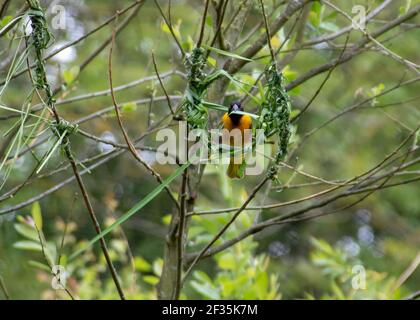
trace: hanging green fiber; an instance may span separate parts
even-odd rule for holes
[[[188,87],[187,87],[185,100],[183,104],[183,109],[186,115],[187,121],[191,129],[200,128],[204,128],[207,118],[207,110],[202,104],[202,99],[208,86],[205,82],[206,75],[203,70],[206,64],[204,57],[204,49],[195,47],[191,54],[186,57],[186,67],[188,71]]]
[[[36,48],[43,49],[47,48],[53,35],[49,32],[43,10],[37,0],[31,0],[30,3],[31,8],[27,12],[28,15],[31,21],[33,43]]]
[[[29,45],[34,47],[34,50],[36,55],[35,66],[35,84],[37,89],[41,89],[45,90],[47,97],[47,103],[50,107],[54,101],[52,97],[52,92],[50,86],[47,81],[45,68],[44,61],[42,57],[42,53],[48,46],[53,37],[48,28],[44,13],[38,1],[39,0],[29,0],[30,8],[27,13],[29,17],[31,22],[31,26],[32,30]]]
[[[290,124],[290,109],[291,111],[290,99],[284,86],[284,79],[282,74],[277,69],[275,62],[266,69],[265,74],[267,82],[264,101],[261,106],[260,115],[257,127],[259,129],[263,129],[267,139],[277,133],[278,139],[278,148],[274,164],[270,169],[268,173],[270,177],[274,178],[277,172],[279,163],[283,160],[286,154],[291,133]]]
[[[46,97],[46,102],[49,107],[53,107],[55,102],[51,88],[47,80],[45,66],[45,62],[42,57],[43,51],[49,46],[52,36],[48,29],[43,10],[37,0],[30,0],[30,10],[28,10],[28,15],[30,19],[32,30],[29,45],[33,47],[36,56],[35,63],[35,84],[37,88],[45,91]],[[69,148],[67,137],[77,131],[78,126],[74,125],[67,121],[60,119],[51,123],[51,128],[57,137],[63,141],[62,146]]]

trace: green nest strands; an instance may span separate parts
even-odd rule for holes
[[[76,124],[72,124],[66,120],[60,119],[60,121],[59,122],[55,124],[54,129],[56,132],[58,136],[67,136],[77,132],[78,130],[78,125]]]
[[[206,79],[206,75],[203,70],[206,64],[204,56],[204,49],[200,48],[194,48],[191,54],[186,57],[186,67],[188,71],[188,86],[186,92],[186,96],[183,105],[183,110],[186,115],[187,121],[191,129],[200,128],[204,128],[207,120],[207,109],[202,104],[202,99],[207,89],[208,85],[205,80]]]
[[[224,70],[217,70],[210,74],[205,74],[204,69],[206,66],[205,50],[202,48],[195,47],[191,53],[186,58],[186,68],[188,72],[187,79],[188,77],[188,84],[184,100],[182,106],[182,110],[186,116],[190,129],[202,129],[206,127],[208,116],[208,107],[212,108],[216,107],[220,110],[219,106],[223,108],[225,107],[205,101],[203,99],[210,85],[219,78],[224,77],[234,82],[238,82],[229,73]]]
[[[277,133],[278,139],[278,147],[274,166],[269,171],[270,176],[274,177],[277,172],[277,168],[279,164],[284,158],[287,153],[288,144],[291,135],[290,122],[290,112],[291,110],[290,99],[284,86],[284,79],[282,74],[277,69],[276,65],[272,63],[266,70],[265,74],[267,81],[264,101],[261,107],[261,111],[257,128],[263,129],[267,139]]]
[[[186,115],[187,121],[191,129],[199,128],[202,129],[206,126],[208,115],[207,107],[203,103],[203,98],[206,93],[208,88],[213,82],[221,77],[226,77],[232,80],[232,78],[225,70],[218,70],[208,75],[203,71],[206,65],[205,55],[205,49],[196,47],[186,59],[186,68],[188,71],[188,85],[184,101],[182,107],[182,109]]]
[[[35,0],[30,1],[31,7],[27,12],[28,16],[30,17],[32,30],[32,38],[34,46],[42,50],[47,48],[52,38],[51,34],[48,30],[47,23],[45,18],[44,13],[38,1]]]
[[[53,37],[51,33],[49,32],[46,20],[42,8],[37,0],[30,0],[30,8],[27,13],[30,19],[31,23],[32,30],[29,45],[33,46],[35,50],[36,56],[35,76],[36,86],[39,89],[45,89],[49,90],[48,82],[47,84],[45,74],[45,69],[42,56],[42,51],[47,48],[51,41]]]

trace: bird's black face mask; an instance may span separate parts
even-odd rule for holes
[[[232,103],[231,103],[228,111],[229,115],[230,118],[235,125],[239,125],[238,124],[242,116],[241,114],[237,114],[233,112],[240,111],[245,111],[239,102],[234,102]]]

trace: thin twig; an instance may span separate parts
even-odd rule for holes
[[[125,13],[134,7],[141,4],[145,0],[137,0],[125,8],[119,11],[109,18],[104,22],[95,28],[83,35],[77,39],[66,44],[56,49],[46,56],[45,56],[44,60],[49,60],[64,50],[77,44],[81,42],[106,26],[114,20],[117,15],[121,15]],[[29,67],[17,73],[10,78],[14,79],[20,76],[25,73],[31,68],[31,69],[35,67],[35,64],[31,64]],[[0,86],[4,85],[5,81],[0,82]]]
[[[66,185],[74,181],[76,177],[73,175],[68,178],[45,191],[39,194],[17,204],[13,206],[0,210],[0,215],[2,215],[18,210],[46,197],[51,194],[57,191]],[[123,154],[128,151],[128,147],[122,149],[118,146],[117,148],[106,153],[97,155],[80,162],[78,162],[82,164],[86,164],[95,160],[99,160],[97,162],[79,172],[81,176],[87,173],[91,173],[95,169],[113,159]],[[139,142],[145,138],[150,134],[167,126],[160,126],[163,121],[167,118],[163,116],[163,118],[141,135],[135,142]],[[53,173],[60,172],[65,170],[71,165],[69,164],[60,169],[54,170]],[[9,196],[2,196],[1,200],[6,198]],[[48,174],[44,176],[49,176]]]
[[[144,160],[142,158],[137,151],[130,139],[122,122],[121,116],[118,104],[115,97],[113,89],[112,70],[112,54],[115,41],[115,33],[116,31],[114,27],[112,36],[111,47],[110,45],[108,64],[108,69],[109,81],[111,96],[114,107],[115,112],[120,129],[123,134],[125,140],[129,150],[136,160],[140,162],[156,179],[159,183],[163,184],[163,180],[158,172],[157,172]],[[170,186],[165,186],[165,189],[168,194],[177,207],[180,207],[177,201],[169,187]]]
[[[420,290],[417,291],[404,298],[403,300],[415,300],[419,298],[420,296]]]
[[[289,2],[284,12],[271,24],[270,29],[273,34],[276,34],[292,16],[308,3],[311,1],[309,0],[298,0]],[[259,37],[254,43],[240,54],[243,57],[251,59],[265,46],[266,42],[266,34]],[[238,59],[233,62],[223,67],[231,74],[237,73],[240,69],[250,62],[246,60],[240,60]]]
[[[269,227],[276,225],[302,221],[319,217],[322,215],[306,216],[302,218],[293,218],[301,215],[304,213],[314,209],[322,207],[339,199],[344,197],[348,197],[356,194],[368,192],[375,190],[383,189],[414,182],[419,181],[420,177],[416,177],[408,180],[386,185],[380,187],[376,186],[353,190],[352,191],[346,190],[338,194],[316,203],[307,206],[301,209],[298,209],[287,214],[264,221],[247,229],[239,235],[232,239],[228,240],[221,244],[207,251],[206,255],[202,255],[202,258],[207,258],[232,246],[240,241]],[[195,260],[196,258],[201,252],[188,254],[186,258],[187,262]],[[385,175],[392,174],[396,170],[393,170]]]
[[[199,37],[196,45],[199,49],[201,46],[204,35],[205,26],[207,14],[209,3],[211,1],[207,0],[206,0],[205,4],[204,13],[203,12],[201,24]]]
[[[8,292],[7,288],[4,281],[3,277],[0,274],[0,288],[2,291],[6,299],[6,300],[10,300],[10,296]]]
[[[269,27],[266,14],[265,11],[263,0],[259,0],[260,4],[263,18],[264,19],[265,29],[267,38],[267,42],[270,52],[272,62],[276,62],[275,55],[271,42],[271,36]]]
[[[290,82],[285,88],[289,91],[298,86],[317,75],[327,71],[336,63],[341,64],[346,62],[350,60],[362,52],[366,44],[367,44],[374,38],[378,37],[383,34],[397,26],[414,17],[420,12],[420,4],[410,10],[405,14],[400,16],[379,28],[370,33],[370,37],[364,37],[353,47],[351,51],[343,55],[341,59],[331,61],[324,64],[316,67],[310,70],[296,79]]]
[[[171,34],[175,41],[181,53],[182,57],[185,57],[185,52],[177,37],[174,32],[173,27],[170,21],[168,21],[158,1],[159,0],[154,0],[155,4],[157,7],[161,15],[169,29]]]
[[[210,47],[213,47],[218,37],[220,38],[220,44],[222,49],[224,48],[223,43],[223,33],[221,32],[222,26],[226,11],[227,3],[228,5],[229,0],[225,0],[222,4],[221,12],[218,11],[218,22],[217,27],[212,40],[210,43]],[[210,51],[210,49],[207,53],[207,57],[209,55]]]
[[[183,243],[184,235],[184,231],[186,222],[186,218],[187,204],[186,206],[187,194],[188,169],[186,169],[183,173],[181,186],[180,203],[179,217],[178,228],[176,235],[177,243],[177,271],[175,288],[173,299],[179,299],[180,292],[182,287],[182,274],[184,241]]]
[[[165,88],[162,80],[160,76],[158,71],[157,66],[154,55],[153,51],[152,53],[152,59],[154,67],[155,72],[158,80],[160,84],[166,98],[168,105],[169,108],[173,116],[174,115],[175,115],[174,109],[172,105],[171,100]]]
[[[302,115],[304,113],[305,113],[312,103],[316,98],[319,94],[326,83],[330,77],[332,73],[337,66],[347,48],[347,46],[349,38],[351,32],[348,32],[347,35],[343,49],[340,54],[335,64],[331,67],[326,76],[320,85],[315,93],[307,103],[303,109],[293,118],[291,119],[291,123],[295,123]]]
[[[247,199],[235,213],[229,221],[213,238],[199,253],[194,259],[186,271],[183,280],[183,284],[195,266],[198,262],[206,253],[211,247],[224,233],[232,224],[241,213],[246,209],[247,205],[251,202],[258,192],[265,184],[269,179],[267,175],[253,190]]]
[[[78,170],[75,158],[71,152],[69,139],[67,135],[64,135],[62,142],[62,147],[67,158],[70,163],[75,177],[80,189],[87,209],[97,234],[101,234],[101,229],[83,181]],[[52,111],[57,125],[61,124],[61,119],[55,107],[53,95],[48,82],[45,71],[44,62],[41,57],[42,55],[42,49],[38,47],[35,47],[36,57],[38,61],[38,65],[43,69],[38,71],[40,76],[44,84],[44,89],[47,100],[47,105]],[[124,300],[125,298],[122,288],[108,251],[104,238],[100,238],[100,244],[113,280],[121,299]],[[32,3],[28,0],[28,4],[32,9]]]

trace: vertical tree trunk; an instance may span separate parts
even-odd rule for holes
[[[176,296],[177,274],[177,264],[178,260],[177,251],[179,239],[183,239],[184,253],[187,246],[188,234],[188,220],[186,218],[183,235],[177,238],[177,234],[179,227],[179,220],[180,212],[176,210],[173,214],[166,239],[165,247],[164,260],[161,277],[158,286],[158,299],[165,300],[172,299]],[[198,166],[191,165],[187,170],[189,179],[188,183],[187,212],[194,211],[195,202],[203,171],[204,171],[204,165]],[[235,21],[232,25],[224,40],[228,48],[235,47],[244,24],[245,24],[246,16],[249,9],[246,5],[242,5]],[[219,103],[223,102],[228,82],[222,78],[214,83],[210,89],[208,95],[210,101],[214,101]],[[225,58],[221,58],[225,62]],[[219,65],[222,65],[222,60]],[[245,4],[247,0],[244,1]]]
[[[164,262],[160,279],[158,286],[158,299],[163,300],[168,300],[173,298],[175,292],[177,277],[177,254],[178,240],[176,236],[179,226],[179,212],[175,211],[172,216],[172,217],[165,243]]]

